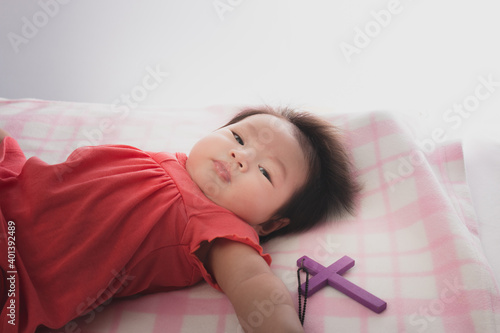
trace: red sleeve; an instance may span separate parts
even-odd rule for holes
[[[197,226],[193,228],[193,232],[190,244],[190,252],[193,258],[195,264],[199,269],[205,281],[216,289],[221,291],[221,289],[211,274],[206,269],[195,253],[199,248],[203,241],[211,242],[218,238],[222,238],[246,244],[256,250],[262,258],[270,265],[272,261],[270,254],[265,254],[262,248],[259,244],[259,239],[257,233],[253,228],[233,214],[229,212],[221,212],[219,213],[211,213],[193,217],[189,223]]]
[[[20,152],[16,151],[13,139],[7,138],[6,145],[2,144],[2,172],[8,177],[0,180],[0,206],[2,215],[0,233],[10,226],[4,224],[10,220],[15,222],[15,261],[18,274],[16,292],[19,299],[15,306],[19,314],[17,329],[21,332],[33,332],[38,325],[42,324],[49,327],[60,327],[77,316],[95,308],[124,288],[122,276],[127,275],[126,266],[150,248],[145,247],[171,205],[179,196],[178,191],[170,190],[176,186],[165,174],[165,170],[147,154],[136,148],[125,146],[106,146],[77,148],[64,163],[49,165],[34,157],[24,162]],[[6,270],[8,262],[5,241],[0,239],[0,265]],[[136,280],[147,286],[148,281],[138,276]],[[8,318],[3,311],[0,324]]]
[[[0,143],[0,179],[6,179],[11,177],[15,177],[21,172],[22,168],[26,161],[25,156],[15,139],[11,137],[5,137]]]
[[[259,238],[256,232],[253,228],[230,211],[219,206],[214,203],[206,197],[192,180],[187,172],[185,168],[187,157],[184,153],[176,153],[176,163],[169,163],[168,171],[175,182],[184,202],[185,214],[188,219],[181,241],[181,244],[187,245],[186,254],[192,265],[197,268],[202,278],[215,288],[221,290],[214,279],[207,271],[203,264],[195,253],[203,242],[211,242],[218,238],[223,238],[239,242],[247,245],[256,250],[269,265],[271,264],[271,258],[268,254],[264,254],[262,248],[259,244]],[[152,155],[160,164],[169,159],[167,155],[163,153],[157,153]]]

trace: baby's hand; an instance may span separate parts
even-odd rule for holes
[[[231,301],[242,328],[247,332],[304,332],[301,325],[290,294],[281,280],[273,274],[266,262],[253,248],[242,243],[221,239],[217,239],[214,243],[209,253],[208,262],[209,269],[221,288]]]

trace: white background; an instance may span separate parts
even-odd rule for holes
[[[467,117],[461,116],[461,123],[443,120],[444,112],[475,92],[479,76],[492,75],[494,82],[500,82],[500,2],[491,0],[463,1],[440,0],[314,1],[282,0],[277,1],[211,0],[167,1],[161,0],[138,1],[55,0],[0,0],[0,96],[6,98],[29,98],[106,103],[113,103],[124,94],[130,94],[147,74],[146,68],[158,68],[169,75],[141,101],[141,105],[180,106],[204,106],[216,104],[258,104],[263,103],[303,107],[316,106],[327,107],[340,112],[366,111],[382,109],[415,114],[430,122],[440,122],[453,132],[465,127],[490,113],[500,105],[500,86]],[[341,50],[342,42],[356,47],[358,52],[347,56]]]

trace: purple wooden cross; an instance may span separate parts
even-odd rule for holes
[[[386,309],[387,303],[370,293],[347,280],[341,276],[348,270],[354,266],[355,261],[346,255],[326,268],[312,259],[306,256],[303,256],[297,260],[297,267],[305,267],[312,276],[309,280],[308,296],[310,296],[328,284],[348,296],[377,313],[380,313]],[[305,282],[301,286],[302,295],[305,293]]]

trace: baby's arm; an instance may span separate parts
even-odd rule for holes
[[[4,138],[5,137],[10,136],[9,133],[0,128],[0,141],[1,143]]]
[[[217,282],[232,303],[241,325],[246,332],[304,332],[301,325],[290,294],[286,287],[280,279],[274,275],[265,261],[253,248],[242,243],[221,239],[217,239],[210,250],[208,260],[209,267]]]

